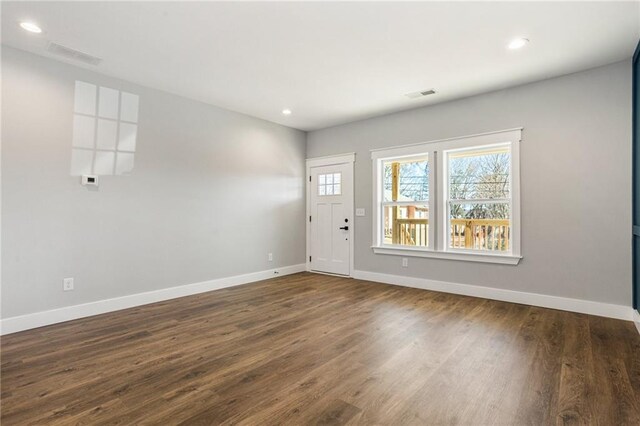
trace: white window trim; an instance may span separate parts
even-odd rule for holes
[[[373,251],[377,254],[394,255],[477,262],[517,265],[522,257],[520,249],[520,163],[519,146],[521,139],[522,127],[499,131],[446,139],[371,151],[373,179]],[[511,145],[511,251],[505,254],[491,253],[461,249],[448,248],[448,217],[446,208],[447,198],[447,184],[446,165],[444,161],[444,151],[468,148],[483,145]],[[420,248],[384,244],[382,234],[382,180],[381,165],[384,160],[428,154],[430,163],[429,189],[429,223],[435,226],[429,226],[429,248]]]

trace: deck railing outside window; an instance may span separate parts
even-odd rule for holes
[[[450,238],[450,247],[478,250],[509,251],[510,231],[510,219],[451,219]],[[385,227],[385,243],[422,247],[428,247],[428,219],[422,218],[400,218]],[[397,235],[397,239],[393,239],[393,235]]]

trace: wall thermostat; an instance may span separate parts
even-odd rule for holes
[[[85,185],[98,186],[98,176],[96,175],[82,175],[82,182],[81,180],[82,185]]]

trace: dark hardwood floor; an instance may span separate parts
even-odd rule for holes
[[[640,425],[640,338],[632,323],[547,309],[326,276],[304,273],[154,304],[9,335],[2,338],[1,391],[1,425],[50,424],[248,424],[389,424],[541,425],[560,424]]]

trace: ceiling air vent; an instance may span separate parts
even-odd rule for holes
[[[430,89],[426,90],[409,93],[404,96],[406,96],[411,99],[414,99],[426,96],[435,94],[437,92],[433,89]]]
[[[102,59],[88,54],[65,46],[52,42],[50,42],[47,50],[52,53],[61,56],[65,57],[72,60],[83,62],[87,64],[94,65],[98,65],[102,60]]]

